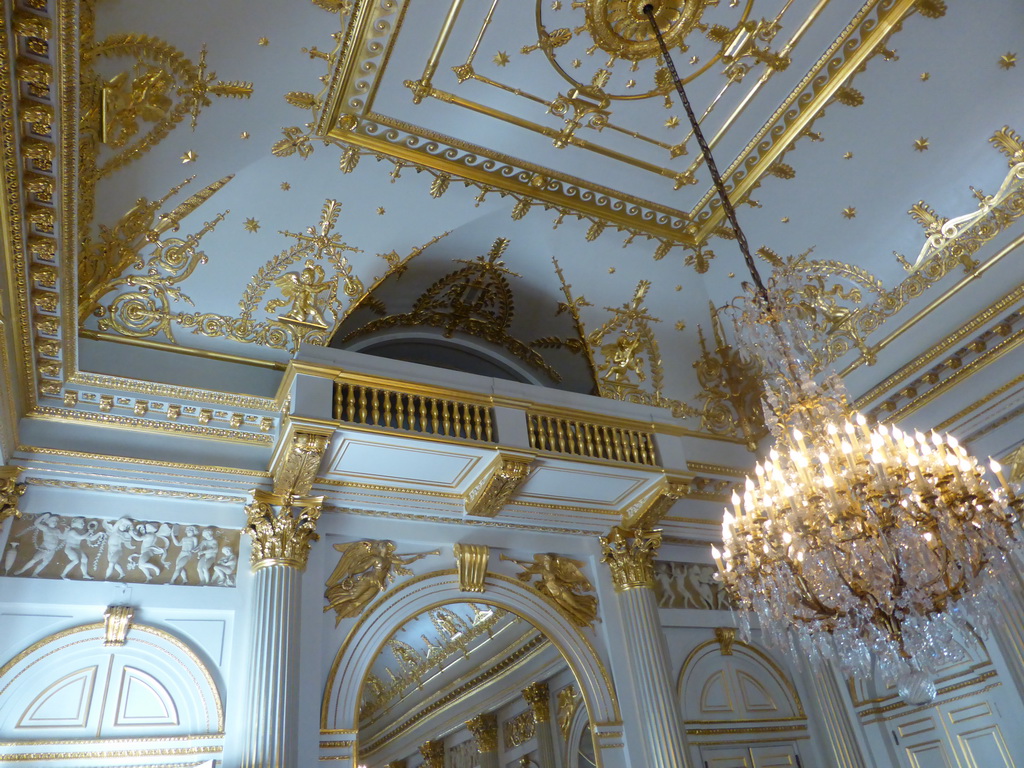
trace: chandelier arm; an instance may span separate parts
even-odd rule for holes
[[[749,245],[743,232],[708,144],[698,123],[675,66],[654,15],[654,7],[652,3],[646,3],[641,11],[647,16],[658,42],[667,68],[670,73],[676,90],[679,95],[721,201],[723,209],[735,233],[739,248],[756,287],[756,292],[765,309],[770,311],[772,307],[769,295],[750,252]]]

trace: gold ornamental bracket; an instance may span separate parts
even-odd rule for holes
[[[671,509],[676,501],[688,495],[692,478],[672,475],[667,475],[658,481],[654,488],[623,512],[622,519],[622,529],[648,529],[660,522]]]
[[[21,468],[14,466],[1,466],[0,471],[0,524],[6,519],[20,517],[21,513],[18,504],[20,497],[24,494],[27,487],[25,483],[18,483],[17,480],[21,472]]]
[[[615,590],[621,592],[638,588],[654,589],[654,557],[661,543],[663,532],[659,529],[648,530],[642,529],[628,529],[617,526],[612,528],[608,535],[599,539],[602,547],[602,561],[609,565]]]
[[[456,543],[453,547],[453,552],[457,562],[460,591],[469,592],[485,592],[484,584],[489,558],[489,549],[488,545]]]
[[[247,520],[243,531],[252,537],[251,565],[253,570],[273,565],[282,565],[304,570],[312,543],[320,538],[315,529],[322,510],[323,497],[281,495],[253,489],[251,503],[245,507]]]
[[[532,455],[502,451],[469,492],[465,505],[466,514],[478,517],[496,517],[505,505],[509,503],[529,475],[532,469],[531,465],[534,459]]]
[[[121,647],[125,645],[127,634],[132,624],[134,616],[134,607],[126,605],[110,605],[104,612],[104,628],[105,636],[104,647]]]
[[[270,471],[273,478],[273,493],[283,497],[289,495],[299,497],[308,496],[317,477],[324,454],[333,432],[331,428],[306,425],[289,419],[278,440],[270,465]]]

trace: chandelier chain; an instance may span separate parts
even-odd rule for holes
[[[685,91],[682,83],[654,15],[654,5],[649,3],[642,8],[643,12],[648,18],[656,36],[667,68],[684,107],[702,154],[722,203],[723,209],[733,229],[742,255],[756,287],[757,294],[765,309],[770,311],[772,307],[769,295],[750,252],[748,242],[738,222],[735,210],[730,200],[721,176]]]

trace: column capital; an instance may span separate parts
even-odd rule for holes
[[[603,553],[602,561],[608,563],[616,592],[638,588],[654,589],[653,559],[661,543],[662,532],[659,528],[651,530],[638,528],[630,529],[614,526],[608,535],[600,538]]]
[[[245,508],[247,519],[244,531],[252,537],[251,566],[253,570],[270,565],[284,565],[301,570],[305,569],[312,542],[320,539],[315,529],[321,513],[323,497],[281,495],[253,489],[251,502]]]
[[[533,712],[534,721],[539,724],[549,722],[550,720],[550,695],[549,688],[546,682],[534,682],[521,691],[524,699],[530,706]]]
[[[20,517],[21,513],[18,507],[18,501],[26,489],[26,484],[16,482],[22,468],[11,466],[0,466],[0,524],[9,517]]]
[[[444,757],[445,753],[443,740],[436,740],[423,743],[419,749],[420,753],[424,760],[423,764],[423,768],[444,768]]]
[[[498,743],[497,738],[497,716],[493,713],[483,713],[465,722],[466,726],[474,736],[479,753],[497,752]]]

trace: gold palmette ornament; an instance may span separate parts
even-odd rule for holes
[[[1024,540],[1020,524],[1024,500],[1014,494],[994,461],[991,467],[1002,487],[992,490],[979,464],[952,437],[904,433],[898,428],[871,424],[851,407],[841,379],[833,374],[818,382],[813,375],[812,352],[788,298],[797,292],[781,280],[763,284],[719,173],[660,32],[653,2],[643,7],[687,115],[753,281],[749,294],[736,300],[734,320],[743,345],[764,369],[764,419],[774,438],[774,445],[723,519],[723,552],[712,546],[719,578],[738,606],[741,637],[749,640],[753,613],[767,643],[808,659],[834,659],[844,672],[865,678],[876,670],[914,704],[928,701],[936,695],[931,676],[939,667],[965,657],[963,643],[988,628],[1003,581],[1013,579],[1012,559],[1020,557]]]

